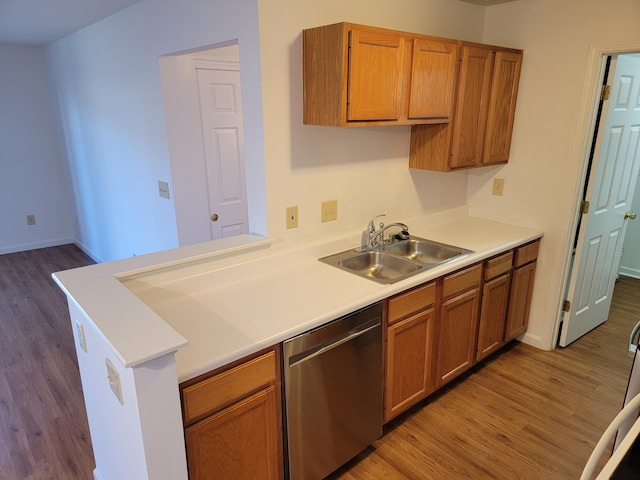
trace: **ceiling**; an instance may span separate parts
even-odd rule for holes
[[[28,45],[37,46],[49,44],[132,5],[142,0],[0,0],[0,44]],[[514,0],[461,0],[471,3],[486,6],[509,2]]]
[[[0,0],[0,43],[8,44],[37,46],[51,43],[134,4],[142,0]]]

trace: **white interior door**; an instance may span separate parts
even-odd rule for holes
[[[640,154],[640,57],[629,55],[620,55],[615,63],[615,69],[610,98],[603,107],[606,116],[601,123],[586,198],[590,203],[588,213],[584,214],[576,248],[575,261],[568,287],[568,295],[571,305],[563,320],[559,344],[566,346],[608,319],[612,295],[621,255],[625,228],[638,173]]]
[[[212,240],[248,232],[248,215],[245,174],[244,148],[239,64],[235,62],[201,62],[197,63],[197,73],[204,147],[209,207],[209,221]]]

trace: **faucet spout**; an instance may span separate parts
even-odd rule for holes
[[[410,237],[408,230],[408,226],[406,224],[399,222],[395,222],[381,227],[379,230],[374,232],[370,237],[368,245],[367,245],[369,249],[375,249],[373,248],[383,247],[385,243],[384,234],[387,230],[393,227],[399,228],[400,232],[396,234],[399,238],[405,240]],[[394,237],[389,234],[389,241]]]

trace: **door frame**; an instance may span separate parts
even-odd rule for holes
[[[559,243],[560,256],[563,260],[560,282],[558,283],[561,287],[557,293],[556,312],[553,322],[549,324],[547,331],[543,333],[549,350],[557,349],[559,332],[563,315],[562,305],[566,295],[566,287],[571,271],[571,263],[575,239],[580,217],[579,212],[588,173],[589,157],[598,118],[598,104],[608,56],[615,55],[640,53],[640,40],[629,42],[616,42],[592,45],[588,59],[580,111],[577,123],[578,127],[574,146],[573,163],[579,163],[574,167],[579,173],[573,187],[573,202],[564,241]]]

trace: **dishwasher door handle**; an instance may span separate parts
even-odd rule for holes
[[[331,341],[320,344],[298,354],[294,355],[289,358],[289,368],[323,354],[368,332],[380,326],[381,324],[380,319],[376,318],[360,326],[357,331],[348,332],[348,334],[342,337],[337,337]]]

